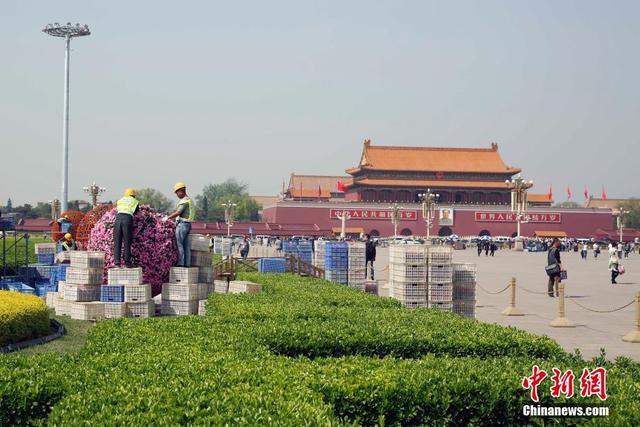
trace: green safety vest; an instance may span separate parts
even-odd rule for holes
[[[184,217],[180,216],[183,220],[192,221],[195,219],[195,206],[192,200],[188,197],[184,197],[184,198],[179,200],[177,204],[177,208],[178,208],[182,205],[186,204],[188,209],[188,217]]]
[[[66,251],[76,250],[77,248],[77,247],[74,240],[70,243],[69,243],[66,241],[65,240],[62,244],[63,250]]]
[[[125,196],[117,201],[117,213],[123,213],[128,214],[133,216],[135,211],[138,206],[139,202],[136,198],[129,196]]]

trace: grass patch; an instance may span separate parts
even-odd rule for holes
[[[80,351],[85,344],[88,334],[95,325],[93,322],[72,319],[66,316],[56,316],[52,309],[50,313],[51,318],[56,320],[64,325],[65,329],[65,333],[62,337],[44,344],[30,347],[19,351],[18,354],[28,355],[44,353],[72,353]]]

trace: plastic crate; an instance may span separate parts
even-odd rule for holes
[[[169,283],[197,283],[198,279],[198,267],[172,267],[170,270],[170,274]]]
[[[216,280],[214,282],[214,292],[217,293],[227,293],[228,291],[228,287],[231,285],[228,285],[226,281]]]
[[[201,295],[201,284],[193,283],[164,283],[162,286],[162,300],[183,301],[188,301],[199,300]]]
[[[284,273],[286,270],[286,260],[283,258],[261,258],[258,262],[258,271],[262,273]]]
[[[427,284],[405,284],[399,285],[395,284],[391,284],[392,292],[392,297],[399,300],[403,302],[427,302]]]
[[[73,302],[71,301],[66,300],[62,298],[61,298],[59,294],[54,300],[55,310],[56,314],[59,315],[67,315],[67,316],[71,314],[71,309]]]
[[[74,267],[72,266],[67,269],[66,273],[66,277],[65,281],[69,284],[88,285],[98,285],[102,284],[103,280],[103,268],[92,268]]]
[[[29,267],[33,269],[29,279],[50,279],[56,267],[50,264],[30,264]]]
[[[428,308],[435,309],[443,311],[447,311],[451,312],[452,310],[452,302],[431,302],[431,300],[428,304]]]
[[[108,269],[107,273],[108,281],[107,279],[108,284],[127,285],[139,285],[143,283],[143,270],[140,266],[136,268],[112,268]]]
[[[100,251],[69,251],[70,255],[70,267],[104,269],[104,263],[105,253]]]
[[[137,318],[144,318],[153,317],[155,314],[155,302],[152,300],[147,300],[149,301],[132,303],[126,302],[126,317]]]
[[[325,278],[326,280],[334,282],[343,284],[347,284],[348,282],[348,275],[347,271],[326,270],[325,273]]]
[[[59,281],[57,285],[57,291],[60,297],[60,298],[64,298],[66,283],[65,281]]]
[[[427,261],[427,245],[399,245],[395,244],[390,246],[389,251],[389,264],[406,265],[424,265]]]
[[[35,253],[38,254],[50,254],[55,255],[56,251],[56,243],[36,243],[34,246]]]
[[[429,283],[428,288],[428,293],[427,298],[429,302],[451,302],[453,299],[453,287],[451,283]]]
[[[198,315],[202,316],[206,316],[206,305],[207,301],[205,298],[204,300],[200,300],[198,303]]]
[[[453,284],[453,300],[476,300],[476,284],[469,282],[464,282],[460,283],[455,281]]]
[[[164,315],[174,315],[181,316],[197,314],[198,312],[199,300],[189,301],[177,301],[165,300],[163,299],[161,307],[161,313]]]
[[[453,281],[453,270],[451,266],[441,265],[431,265],[431,263],[428,267],[428,281],[436,283],[448,283]]]
[[[204,251],[208,252],[210,248],[211,238],[204,235],[194,234],[189,234],[188,239],[191,251]]]
[[[436,265],[450,265],[452,262],[453,252],[451,248],[447,246],[433,246],[428,248],[428,263]]]
[[[124,303],[124,285],[102,285],[101,290],[100,301],[105,302]]]
[[[473,300],[453,300],[453,312],[460,315],[471,318],[475,318],[475,308],[476,302]]]
[[[215,270],[211,267],[199,267],[198,276],[198,282],[201,283],[213,283],[215,279]]]
[[[37,263],[39,264],[52,265],[54,264],[55,254],[51,253],[43,253],[39,254],[36,254]]]
[[[35,288],[28,285],[24,283],[16,282],[15,283],[11,283],[7,284],[7,289],[10,291],[33,295],[37,294]]]
[[[64,299],[69,301],[78,302],[82,302],[99,301],[101,296],[101,285],[89,285],[79,284],[81,285],[66,283],[64,289]]]
[[[136,303],[145,302],[151,299],[151,286],[148,284],[144,284],[140,285],[124,285],[124,302],[131,302]]]
[[[406,308],[427,308],[429,307],[427,302],[409,301],[401,301],[402,306]]]
[[[192,248],[191,253],[191,267],[211,267],[213,263],[213,257],[211,252],[207,251],[193,250]]]
[[[121,318],[126,317],[126,310],[127,304],[122,302],[105,302],[104,307],[104,317],[108,319]]]
[[[403,265],[389,264],[389,273],[388,277],[391,282],[423,283],[426,283],[427,279],[427,269],[426,265],[409,265],[407,264]]]
[[[468,263],[452,263],[453,273],[453,279],[454,283],[475,283],[477,275],[477,268],[476,264]]]
[[[56,292],[48,292],[46,295],[45,299],[46,305],[50,308],[55,308],[55,304],[56,300],[58,297],[58,293]]]
[[[81,320],[91,320],[95,321],[99,320],[104,319],[104,303],[95,301],[91,302],[70,302],[70,312],[69,314],[71,318]]]
[[[243,281],[231,281],[229,287],[229,293],[260,293],[262,290],[262,285],[251,282]]]

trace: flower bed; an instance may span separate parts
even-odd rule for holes
[[[49,315],[47,307],[43,300],[35,296],[14,292],[4,291],[0,291],[0,346],[27,340],[38,336],[47,334],[50,330]]]

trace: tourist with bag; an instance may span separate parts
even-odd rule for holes
[[[554,297],[555,292],[555,296],[559,296],[558,286],[561,280],[561,274],[564,270],[561,263],[560,252],[561,243],[558,238],[554,238],[551,247],[548,252],[548,261],[545,270],[549,278],[548,281],[548,293],[549,297]]]
[[[611,272],[611,284],[617,284],[616,279],[620,272],[620,262],[618,254],[616,250],[617,243],[613,243],[613,251],[610,251],[609,263],[608,267]]]

